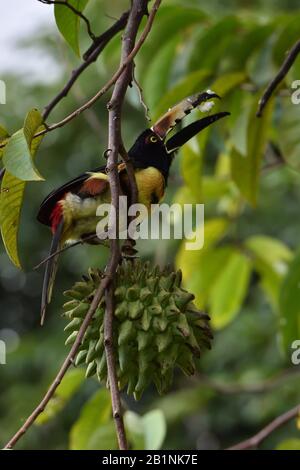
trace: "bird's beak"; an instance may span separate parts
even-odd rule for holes
[[[214,103],[211,99],[216,98],[221,99],[218,95],[210,90],[187,97],[170,109],[152,126],[151,130],[159,136],[161,140],[165,140],[167,135],[175,126],[181,122],[184,117],[190,113],[193,109],[198,108],[203,112],[208,112],[213,107]],[[205,117],[195,122],[184,128],[166,142],[165,145],[168,152],[172,152],[181,146],[203,129],[207,127],[214,122],[230,114],[226,112],[222,112]]]
[[[165,144],[166,149],[168,153],[174,152],[175,150],[179,148],[183,145],[202,130],[209,126],[213,123],[222,118],[231,114],[228,112],[222,112],[207,116],[203,118],[192,123],[186,127],[181,130],[169,139]]]

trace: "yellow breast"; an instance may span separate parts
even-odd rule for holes
[[[139,203],[146,205],[149,211],[151,204],[157,203],[161,201],[164,195],[165,187],[165,183],[164,178],[160,171],[153,167],[147,167],[149,168],[137,170],[135,175],[137,184],[139,199]]]

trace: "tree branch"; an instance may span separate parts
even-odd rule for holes
[[[150,111],[149,108],[144,99],[143,92],[143,90],[140,84],[135,75],[135,71],[133,68],[133,73],[132,75],[133,79],[133,83],[135,84],[138,94],[140,103],[144,109],[146,119],[150,122],[151,120],[149,112]]]
[[[49,255],[45,258],[32,269],[36,270],[38,269],[50,260],[60,254],[70,249],[88,242],[91,241],[95,240],[96,244],[101,244],[102,246],[106,246],[104,240],[100,240],[95,233],[90,235],[86,236],[79,240],[63,247],[59,249],[50,255]]]
[[[300,412],[300,403],[297,406],[288,411],[276,418],[272,421],[259,432],[252,437],[233,446],[227,449],[230,450],[245,450],[257,447],[272,433],[276,430],[281,427],[288,422],[297,417]]]
[[[95,40],[95,36],[91,29],[91,26],[89,21],[87,17],[80,11],[76,9],[73,5],[69,4],[67,0],[66,1],[60,0],[37,0],[40,2],[44,4],[51,5],[60,5],[65,6],[70,9],[73,13],[79,17],[86,23],[87,31],[89,35],[92,40]]]
[[[106,43],[112,39],[115,35],[123,29],[125,28],[128,18],[129,14],[129,10],[125,12],[121,15],[121,16],[110,28],[100,35],[94,39],[93,43],[91,45],[86,51],[83,55],[83,60],[87,60],[96,49],[104,43]]]
[[[21,427],[5,446],[4,449],[12,449],[19,440],[26,432],[34,422],[39,415],[43,411],[50,400],[53,396],[57,388],[61,382],[68,369],[73,362],[80,346],[85,333],[88,327],[104,293],[112,278],[112,274],[114,271],[115,267],[112,263],[105,276],[101,282],[95,294],[88,312],[82,324],[75,341],[69,353],[63,363],[57,375],[39,404]]]
[[[152,27],[153,22],[158,9],[160,4],[162,0],[156,0],[149,14],[148,20],[142,33],[140,37],[135,46],[130,53],[127,58],[120,66],[109,81],[89,100],[80,107],[67,116],[62,120],[57,123],[50,125],[46,129],[35,134],[35,138],[39,136],[43,135],[56,129],[62,127],[71,121],[78,116],[87,109],[89,108],[96,102],[115,84],[126,68],[128,64],[130,64],[144,43]]]
[[[300,41],[296,42],[287,55],[279,71],[272,81],[269,84],[265,90],[262,97],[259,102],[258,110],[256,116],[261,117],[264,109],[267,103],[271,97],[277,87],[287,74],[290,69],[295,61],[297,57],[300,52]]]

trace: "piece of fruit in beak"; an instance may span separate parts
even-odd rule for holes
[[[210,90],[190,96],[186,98],[171,108],[153,125],[151,129],[163,140],[170,131],[187,115],[194,109],[198,107],[200,111],[204,112],[208,112],[211,108],[214,102],[208,101],[214,98],[220,98],[217,94]]]

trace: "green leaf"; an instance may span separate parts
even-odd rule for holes
[[[18,235],[21,210],[26,183],[18,178],[12,175],[6,170],[1,184],[0,203],[0,223],[2,239],[7,253],[13,263],[19,268],[21,268],[21,264],[18,252]],[[34,157],[43,138],[41,135],[40,137],[33,139],[31,145],[30,150],[32,157]],[[39,126],[36,131],[44,130],[44,126]]]
[[[299,250],[291,264],[288,273],[283,281],[280,293],[280,328],[283,348],[287,355],[290,351],[292,342],[300,337],[300,252]]]
[[[33,160],[34,154],[35,154],[31,147],[33,144],[37,149],[37,145],[33,143],[34,134],[38,131],[42,124],[43,118],[37,109],[32,109],[27,115],[24,122],[24,127],[12,135],[5,148],[3,156],[3,162],[5,167],[11,174],[20,179],[26,181],[38,181],[43,180],[43,178],[35,167]],[[42,141],[38,138],[38,144]]]
[[[236,89],[239,85],[246,81],[247,77],[245,73],[241,72],[233,72],[235,73],[231,73],[225,74],[219,77],[212,83],[211,88],[215,93],[219,94],[222,98],[231,91]]]
[[[18,178],[24,181],[38,181],[43,180],[43,178],[35,167],[32,158],[24,133],[23,129],[22,129],[13,134],[6,146],[4,151],[3,158],[3,162],[7,170],[12,174]]]
[[[207,202],[211,201],[218,200],[224,196],[230,195],[230,191],[231,183],[228,179],[220,178],[205,176],[203,178],[202,185],[204,201]]]
[[[227,230],[229,224],[227,220],[222,218],[216,218],[206,221],[204,227],[204,248],[198,251],[186,250],[185,245],[185,239],[182,243],[176,258],[176,264],[177,268],[182,270],[183,276],[185,281],[188,281],[190,277],[194,276],[198,269],[201,261],[201,257],[203,252],[208,249],[215,244],[224,237]],[[202,230],[202,227],[200,227],[196,230]]]
[[[200,201],[198,201],[194,196],[191,191],[190,187],[183,185],[176,192],[173,199],[173,202],[176,203],[180,204],[182,206],[185,204],[195,204]]]
[[[246,158],[247,154],[248,134],[248,128],[250,117],[252,105],[251,97],[245,97],[241,90],[237,90],[234,94],[233,99],[231,103],[231,114],[230,119],[232,124],[230,131],[230,143],[240,155]]]
[[[60,385],[58,387],[54,395],[51,399],[47,405],[45,409],[38,417],[35,422],[37,424],[44,424],[57,415],[64,408],[67,403],[75,394],[83,383],[85,379],[85,371],[82,369],[73,369],[68,371]]]
[[[198,268],[185,284],[186,288],[195,295],[195,302],[198,308],[204,309],[208,306],[210,293],[218,279],[222,274],[222,267],[226,266],[234,250],[231,246],[225,246],[221,247],[214,247],[214,248],[202,251],[198,260]]]
[[[9,137],[9,133],[8,132],[4,127],[0,125],[0,141],[1,141],[6,138]]]
[[[300,450],[300,439],[295,438],[291,438],[283,441],[276,447],[276,450]]]
[[[212,132],[214,126],[210,126],[196,136],[196,140],[197,148],[192,142],[182,148],[181,168],[184,179],[187,184],[196,198],[200,199],[202,194],[202,180],[203,160],[210,133]],[[239,73],[228,74],[224,75],[215,81],[210,85],[213,91],[223,97],[233,89],[234,89],[245,80],[245,74],[237,72]],[[200,112],[194,111],[196,119],[203,117]],[[215,101],[215,111],[219,107],[219,103]],[[196,89],[192,90],[189,94],[199,90],[199,84]],[[191,77],[195,77],[192,73]],[[185,91],[187,97],[187,90],[186,92]]]
[[[203,159],[204,154],[209,135],[213,127],[209,127],[202,132],[197,137],[198,151],[193,150],[192,145],[185,145],[182,149],[181,168],[183,177],[186,185],[190,187],[192,193],[199,201],[202,196],[202,181]],[[245,80],[245,75],[242,73],[235,73],[231,74],[226,74],[215,81],[211,86],[212,90],[223,97],[233,89]]]
[[[274,270],[281,272],[285,267],[281,264],[287,262],[291,260],[293,255],[291,250],[281,241],[268,236],[262,235],[256,235],[248,238],[245,242],[245,246],[248,248],[267,263],[272,266]]]
[[[25,182],[18,179],[6,171],[2,180],[0,199],[0,222],[2,239],[7,253],[9,257],[16,267],[21,268],[21,264],[18,252],[18,242],[17,238],[22,204],[25,187]]]
[[[220,274],[209,293],[209,301],[213,326],[218,329],[224,328],[227,325],[233,320],[238,313],[244,300],[249,284],[252,266],[250,259],[243,254],[235,250],[225,264],[220,266]]]
[[[101,58],[103,62],[103,64],[106,70],[113,70],[111,69],[116,68],[119,66],[120,56],[120,44],[122,31],[120,33],[114,36],[108,43],[101,54]],[[141,71],[137,70],[138,77],[140,80],[140,72]]]
[[[146,41],[143,47],[143,53],[137,56],[138,68],[140,70],[141,80],[143,81],[144,76],[148,73],[148,65],[164,44],[171,40],[176,35],[181,34],[184,40],[187,35],[184,33],[193,25],[197,25],[197,28],[201,28],[204,20],[206,19],[207,15],[198,8],[193,8],[186,5],[163,5],[159,8],[156,19],[154,22],[149,41]]]
[[[277,143],[284,158],[288,165],[299,172],[300,170],[300,161],[299,157],[300,147],[300,137],[299,133],[300,117],[300,109],[299,105],[292,105],[289,97],[283,101],[285,105],[281,114],[280,119],[278,126]]]
[[[295,14],[285,27],[284,27],[275,44],[273,48],[273,57],[275,62],[277,66],[281,65],[285,58],[286,54],[295,42],[299,40],[299,28],[300,16],[299,14]]]
[[[240,69],[240,70],[245,68],[247,62],[255,51],[260,48],[263,44],[274,31],[274,23],[259,25],[255,24],[246,34],[237,41],[233,50],[231,68]]]
[[[247,238],[244,242],[246,249],[250,250],[253,257],[254,265],[255,270],[260,274],[261,280],[261,286],[272,304],[274,308],[278,309],[279,297],[280,289],[282,281],[288,270],[288,264],[292,257],[292,253],[290,249],[280,241],[263,235],[258,235]]]
[[[166,421],[163,412],[159,409],[155,409],[141,416],[131,411],[125,412],[124,421],[129,438],[134,450],[157,450],[161,448],[166,434]]]
[[[34,135],[42,124],[43,122],[43,118],[41,114],[38,109],[34,108],[28,112],[25,118],[23,128],[25,137],[28,143],[29,148],[30,147],[32,143]]]
[[[79,33],[80,17],[69,8],[63,5],[59,4],[55,4],[54,9],[56,23],[59,30],[62,35],[66,41],[77,55],[80,56],[79,43]],[[78,11],[83,12],[89,0],[68,0],[68,3],[78,10]]]
[[[0,144],[0,158],[2,158],[4,153],[5,148],[9,140],[10,139],[5,139],[1,141]]]
[[[145,441],[145,446],[147,450],[156,450],[160,449],[162,445],[165,438],[166,432],[166,423],[165,418],[162,411],[158,409],[151,411],[144,415],[142,419],[144,431]]]
[[[265,87],[273,78],[277,72],[277,68],[274,66],[272,58],[272,35],[265,43],[261,45],[250,58],[247,62],[246,66],[246,70],[248,74],[250,82],[256,87]]]
[[[185,78],[178,83],[167,93],[165,95],[160,101],[158,105],[153,114],[153,120],[154,122],[171,107],[175,104],[191,94],[202,91],[205,82],[210,75],[210,72],[203,70],[201,70],[185,76]]]
[[[256,118],[257,105],[258,100],[254,98],[247,129],[247,154],[243,155],[234,148],[233,147],[231,158],[231,170],[233,179],[244,197],[251,205],[255,206],[257,201],[257,197],[262,158],[263,158],[269,132],[273,105],[273,101],[270,100],[264,111],[263,117],[259,118]]]
[[[103,426],[110,425],[111,407],[111,401],[109,391],[103,388],[95,393],[89,401],[82,408],[79,418],[72,427],[70,434],[70,450],[90,450],[90,448],[94,446],[95,440],[95,433],[102,433],[101,428]],[[99,441],[97,449],[101,449],[103,442]],[[105,427],[104,437],[107,430]]]
[[[141,416],[134,412],[129,410],[125,412],[124,417],[124,422],[126,430],[127,435],[131,445],[134,450],[142,450],[146,449],[145,444],[144,432],[142,418]]]
[[[77,369],[73,369],[68,372],[65,376],[62,382],[58,387],[55,394],[61,396],[65,400],[69,400],[79,388],[85,379],[85,370],[78,368]]]
[[[196,199],[200,200],[202,195],[202,174],[203,162],[202,153],[197,153],[192,149],[191,145],[184,145],[181,151],[182,157],[180,161],[182,175],[186,184],[190,189],[193,195]]]
[[[258,189],[260,171],[262,159],[263,159],[269,133],[269,129],[271,122],[274,101],[270,100],[264,110],[264,115],[260,118],[256,118],[257,104],[256,98],[254,100],[252,110],[250,117],[248,128],[247,153],[246,159],[249,164],[250,175],[249,176],[249,186],[243,194],[249,194],[249,201],[256,205],[256,200]],[[244,178],[247,175],[243,174]]]
[[[165,93],[168,87],[170,76],[171,67],[176,57],[176,47],[179,41],[178,35],[175,38],[168,42],[157,52],[147,69],[147,73],[143,85],[145,97],[150,110],[156,106],[160,99]]]
[[[103,424],[91,434],[86,447],[84,450],[118,450],[118,446],[116,434],[115,425],[112,420],[104,424]]]

